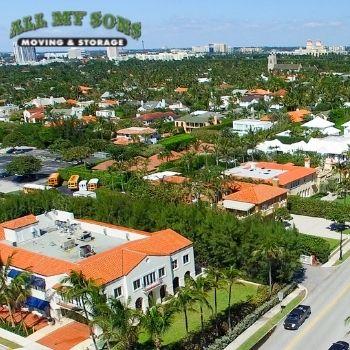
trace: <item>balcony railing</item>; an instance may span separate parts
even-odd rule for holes
[[[147,285],[143,284],[143,288],[144,292],[148,292],[162,285],[163,283],[163,282],[162,278],[157,279],[155,282],[154,282],[146,286]]]

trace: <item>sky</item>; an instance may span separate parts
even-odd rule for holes
[[[42,12],[49,23],[48,28],[26,33],[26,37],[42,36],[47,37],[72,36],[124,36],[115,30],[91,29],[88,17],[92,11],[100,11],[104,14],[109,13],[122,16],[132,21],[142,23],[142,36],[138,41],[128,38],[128,49],[142,49],[142,39],[146,48],[188,47],[210,43],[226,43],[231,46],[305,46],[306,39],[321,40],[327,45],[350,45],[350,0],[295,0],[291,1],[275,0],[119,0],[53,0],[12,0],[6,2],[6,6],[2,6],[0,13],[0,51],[10,51],[13,40],[9,39],[11,22],[22,17]],[[51,27],[51,11],[77,10],[89,12],[82,27]]]

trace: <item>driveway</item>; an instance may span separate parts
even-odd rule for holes
[[[298,230],[302,233],[326,238],[340,239],[340,233],[331,230],[329,227],[332,222],[331,220],[316,217],[312,217],[299,215],[293,215],[293,223]]]

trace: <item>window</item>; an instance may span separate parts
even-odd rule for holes
[[[134,290],[136,290],[140,288],[141,286],[141,284],[140,279],[138,279],[133,282],[133,286]]]
[[[156,280],[156,273],[154,272],[151,273],[143,277],[143,283],[144,287],[146,287],[155,282]]]
[[[187,254],[183,256],[183,264],[185,264],[189,263],[189,255]]]
[[[172,268],[173,270],[177,269],[178,265],[177,259],[176,259],[171,262]]]
[[[114,297],[117,298],[121,296],[122,296],[122,288],[120,287],[116,287],[118,288],[114,289]]]
[[[165,277],[165,268],[163,267],[159,269],[158,272],[159,278],[163,277],[164,275]]]

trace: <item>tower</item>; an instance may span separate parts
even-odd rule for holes
[[[268,57],[268,70],[269,72],[272,71],[277,64],[277,57],[275,53],[271,53]]]
[[[15,59],[17,64],[30,64],[36,61],[36,52],[35,47],[31,47],[31,46],[26,47],[18,46],[17,43],[13,43],[13,47]]]

